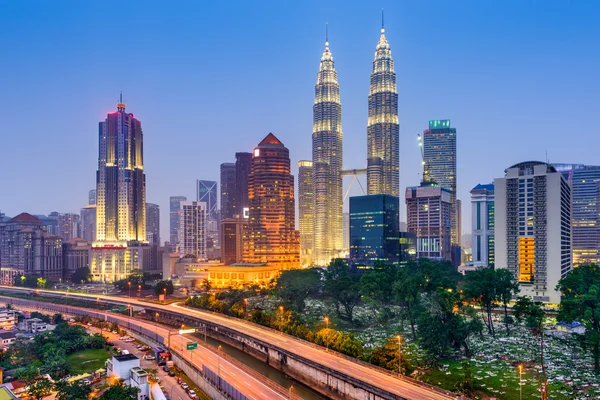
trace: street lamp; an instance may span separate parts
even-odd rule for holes
[[[519,373],[519,384],[520,396],[520,400],[522,400],[522,368],[523,368],[522,364],[520,364],[518,365]]]
[[[329,322],[329,317],[327,316],[324,317],[324,322],[326,323],[326,327],[327,331],[325,332],[326,344],[326,351],[328,351],[328,344],[329,334],[328,330]]]
[[[283,335],[283,316],[284,308],[281,304],[281,306],[279,306],[280,320],[280,330]]]
[[[292,384],[289,389],[289,399],[291,400],[293,395],[292,392],[293,394],[293,388],[294,388],[293,384]]]
[[[167,288],[165,288],[163,289],[164,295],[164,301],[166,304],[167,294]]]
[[[128,281],[128,283],[129,295],[128,293],[129,298],[131,297],[130,293],[131,287],[131,281]]]
[[[138,285],[138,297],[142,298],[141,297],[141,292],[142,286],[140,285]]]
[[[157,311],[155,314],[155,330],[156,328],[155,335],[155,339],[158,344],[158,320],[159,314]]]
[[[221,383],[220,368],[220,354],[222,347],[220,344],[218,347],[218,352],[217,356],[218,362],[218,371],[219,383],[219,387],[221,387]]]
[[[400,335],[397,335],[398,345],[399,345],[398,356],[398,371],[399,375],[402,375],[402,369],[401,371],[402,366],[401,362],[402,356],[401,352],[402,352],[401,344],[402,338]]]
[[[247,298],[244,298],[243,303],[244,301],[244,314],[245,318],[247,316],[247,312],[248,300]]]

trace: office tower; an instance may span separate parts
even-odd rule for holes
[[[79,268],[85,267],[89,267],[89,257],[91,250],[91,243],[82,239],[73,239],[75,240],[67,241],[62,243],[63,276],[62,278],[66,281],[71,281],[73,273]],[[82,282],[73,282],[78,284]]]
[[[82,238],[86,241],[91,243],[96,240],[96,204],[90,204],[82,208],[80,212],[80,216],[82,233]]]
[[[221,218],[225,219],[232,218],[236,211],[235,203],[236,167],[235,163],[222,163],[220,167],[220,178]]]
[[[382,194],[350,197],[350,256],[351,264],[357,266],[368,266],[373,267],[376,263],[395,264],[399,263],[399,198],[394,196]]]
[[[399,231],[399,245],[400,263],[405,264],[412,260],[415,260],[417,255],[416,244],[417,241],[415,233],[403,231]]]
[[[248,178],[251,172],[252,158],[252,153],[244,152],[238,152],[236,155],[236,170],[235,177],[236,175],[235,196],[235,214],[244,215],[247,219],[247,208],[249,207],[248,192]]]
[[[456,128],[450,127],[450,120],[429,120],[429,129],[423,131],[423,147],[424,165],[431,180],[439,185],[452,191],[452,213],[451,217],[452,231],[452,244],[459,246],[461,237],[459,212],[456,197],[457,185]]]
[[[95,205],[96,203],[96,193],[97,193],[96,189],[93,189],[89,191],[88,196],[89,196],[88,201],[88,205]]]
[[[80,217],[78,214],[66,213],[61,213],[58,217],[58,229],[55,234],[61,237],[64,241],[69,241],[76,238],[80,238],[81,234],[81,230]]]
[[[299,233],[295,229],[294,178],[291,172],[289,150],[270,132],[254,149],[248,187],[249,205],[249,215],[248,228],[244,237],[244,261],[255,263],[268,263],[283,269],[297,268],[299,264]]]
[[[390,48],[384,33],[384,28],[382,23],[381,35],[376,50],[370,82],[370,91],[368,102],[367,151],[367,194],[388,194],[399,197],[399,133],[398,110],[398,96],[396,86],[396,76]]]
[[[226,265],[229,265],[242,262],[243,260],[243,239],[244,233],[247,228],[248,220],[241,215],[236,214],[233,218],[223,219],[221,223],[221,262]]]
[[[472,220],[472,259],[474,267],[494,267],[494,244],[494,184],[479,184],[471,190]]]
[[[318,265],[328,265],[331,259],[339,255],[343,246],[342,220],[343,208],[343,184],[342,180],[343,138],[341,117],[342,113],[338,80],[333,58],[329,48],[328,38],[326,38],[325,48],[320,63],[315,90],[315,96],[313,110],[312,156],[313,166],[312,177],[313,185],[313,229],[314,233],[312,261]]]
[[[143,159],[143,135],[141,123],[134,115],[125,111],[126,106],[122,101],[122,94],[116,111],[109,113],[104,121],[99,123],[99,151],[96,194],[96,241],[92,244],[91,271],[94,280],[113,281],[127,277],[133,269],[140,269],[143,264],[143,250],[139,248],[140,244],[146,242],[146,186]]]
[[[204,260],[207,258],[206,249],[206,224],[208,212],[206,203],[193,201],[191,202],[180,202],[181,212],[179,235],[179,253],[181,257],[192,255],[199,259]]]
[[[302,266],[309,265],[312,263],[313,248],[314,244],[313,238],[314,232],[313,220],[314,216],[313,209],[314,211],[313,181],[312,177],[313,169],[313,162],[304,160],[298,162],[298,198],[299,220],[300,244],[300,262]]]
[[[181,213],[181,203],[187,201],[187,198],[184,196],[170,196],[170,234],[169,243],[172,251],[176,251],[177,244],[179,243],[180,217]]]
[[[571,224],[571,185],[553,166],[543,162],[524,162],[512,166],[505,170],[505,177],[494,179],[495,245],[495,268],[506,268],[512,272],[519,283],[520,295],[531,297],[535,300],[558,305],[560,301],[560,292],[555,289],[558,281],[572,269]]]
[[[452,191],[430,182],[423,182],[419,187],[407,187],[405,194],[405,199],[407,215],[407,231],[416,235],[416,258],[429,258],[439,260],[452,260],[451,237],[451,225]]]
[[[154,245],[160,245],[161,242],[160,237],[160,210],[159,205],[150,203],[146,203],[146,239],[149,244]]]
[[[207,211],[207,217],[212,220],[216,218],[217,204],[217,182],[213,181],[201,180],[197,180],[196,187],[197,199],[196,197],[197,202],[202,202],[206,203]]]
[[[563,173],[563,177],[572,183],[572,227],[573,265],[578,265],[594,263],[600,263],[599,247],[600,245],[600,220],[599,222],[600,202],[597,200],[600,195],[600,166],[594,166],[578,164],[553,164],[557,171]]]

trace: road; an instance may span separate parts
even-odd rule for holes
[[[336,371],[343,375],[348,375],[364,382],[386,390],[402,398],[410,400],[441,400],[454,399],[458,396],[449,395],[409,381],[400,379],[369,367],[335,355],[320,348],[312,346],[292,336],[279,333],[270,329],[260,327],[240,319],[230,318],[214,313],[193,309],[177,304],[164,305],[144,302],[134,298],[124,300],[109,296],[77,294],[77,296],[83,297],[98,298],[115,301],[123,301],[143,307],[151,307],[171,312],[177,311],[183,315],[191,316],[220,325],[279,347],[287,351]],[[205,357],[208,365],[214,365],[214,353],[213,358]],[[276,398],[270,397],[259,391],[263,398]],[[14,287],[3,287],[7,289],[22,290]],[[46,291],[50,293],[57,293],[53,291]]]

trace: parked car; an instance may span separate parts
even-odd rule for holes
[[[166,373],[171,377],[175,377],[176,375],[174,371],[170,370]]]
[[[166,365],[166,361],[162,360],[164,361],[159,361],[158,364],[159,366],[163,366]]]
[[[194,390],[190,389],[188,392],[189,397],[193,399],[196,397],[196,394]]]
[[[155,360],[156,358],[155,356],[151,355],[146,355],[144,358],[147,360]]]
[[[170,371],[169,367],[165,365],[163,368],[163,372],[164,371],[168,373]]]
[[[115,330],[114,329],[111,333],[116,335],[117,334],[119,333]]]
[[[181,384],[181,387],[185,390],[187,391],[189,387],[188,386],[185,382]]]
[[[129,336],[123,336],[118,339],[124,341],[130,338],[129,337]]]

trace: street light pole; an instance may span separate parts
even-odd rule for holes
[[[279,306],[280,318],[280,331],[282,335],[283,333],[283,316],[284,308],[283,306]]]
[[[156,312],[155,317],[155,339],[158,344],[158,320],[159,314],[160,313]]]
[[[130,289],[131,291],[131,281],[128,281],[128,290],[129,292],[128,297],[131,298]]]
[[[289,389],[289,399],[292,400],[293,396],[293,388],[294,388],[293,384],[292,384]]]
[[[219,384],[219,388],[221,387],[221,383],[220,368],[220,354],[222,347],[220,344],[218,347],[218,352],[217,356],[218,362],[218,372]]]
[[[402,375],[402,367],[401,358],[402,356],[401,351],[402,351],[401,347],[401,343],[402,337],[399,335],[397,335],[398,345],[399,345],[398,356],[398,371],[399,375]]]
[[[325,316],[324,320],[326,324],[326,330],[327,330],[325,334],[326,342],[326,352],[328,351],[328,347],[329,331],[328,333],[329,320],[328,316]]]
[[[520,400],[522,400],[522,366],[523,368],[522,364],[519,364],[518,369],[519,367],[519,382],[520,396]]]

